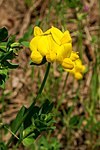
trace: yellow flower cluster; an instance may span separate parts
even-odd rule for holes
[[[46,60],[47,61],[51,63],[51,62],[55,62],[55,61],[61,64],[64,69],[69,72],[73,74],[74,74],[77,79],[81,79],[82,77],[82,73],[84,72],[85,68],[82,64],[77,53],[72,51],[72,40],[70,34],[68,30],[63,33],[58,29],[52,26],[50,29],[45,32],[43,32],[40,28],[36,26],[34,29],[34,37],[31,41],[30,43],[30,47],[31,51],[32,51],[31,56],[32,61],[36,64],[40,64],[45,56]]]
[[[78,80],[83,78],[83,75],[81,74],[85,73],[86,69],[86,68],[83,64],[82,66],[82,62],[78,57],[77,53],[73,52],[72,51],[70,58],[74,64],[74,65],[73,69],[66,69],[64,70],[74,75],[74,77]],[[77,60],[76,58],[77,56]],[[74,60],[74,58],[75,58],[75,59]]]

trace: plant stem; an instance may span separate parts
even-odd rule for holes
[[[21,125],[28,115],[32,110],[34,106],[34,105],[36,102],[36,101],[40,96],[42,92],[44,87],[49,73],[50,68],[50,64],[49,62],[46,70],[45,75],[39,90],[37,95],[34,99],[33,103],[32,103],[23,117],[18,123],[18,124],[15,131],[12,133],[16,134],[16,133],[20,127]],[[7,144],[6,145],[6,150],[10,144],[11,143],[14,136],[12,135],[9,140]]]
[[[69,72],[68,74],[67,72],[66,77],[64,81],[63,90],[65,89],[67,80],[68,78]]]

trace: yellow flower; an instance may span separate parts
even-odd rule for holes
[[[65,69],[73,69],[74,68],[74,64],[70,58],[65,58],[62,63],[62,67]]]
[[[82,79],[83,75],[81,75],[85,72],[86,68],[83,64],[82,66],[82,61],[80,60],[77,52],[72,51],[72,40],[70,34],[68,30],[64,32],[62,32],[58,29],[52,26],[52,27],[45,32],[43,32],[40,28],[36,26],[34,29],[34,37],[30,42],[30,46],[31,52],[32,50],[31,57],[32,61],[36,64],[41,64],[42,61],[45,56],[46,60],[46,61],[50,62],[50,63],[55,61],[61,64],[63,68],[67,71],[71,73],[75,76],[76,79]]]
[[[70,73],[74,75],[74,77],[78,80],[83,78],[83,73],[85,73],[86,68],[83,64],[82,66],[82,62],[79,58],[77,59],[74,61],[73,60],[74,66],[74,68],[72,70],[66,69],[65,70]]]
[[[31,40],[30,44],[30,48],[32,52],[31,57],[33,62],[37,63],[37,64],[41,63],[44,56],[45,56],[47,61],[49,62],[53,62],[56,61],[60,63],[64,68],[69,68],[67,69],[71,68],[72,69],[73,64],[71,58],[69,61],[69,59],[67,60],[66,58],[69,58],[71,54],[72,50],[72,40],[70,36],[69,31],[65,31],[64,33],[62,32],[58,29],[52,26],[50,29],[43,33],[43,32],[40,28],[36,26],[34,29],[34,35],[35,37]],[[69,66],[70,63],[70,68]]]

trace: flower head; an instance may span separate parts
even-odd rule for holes
[[[44,57],[48,62],[50,62],[51,63],[56,61],[57,62],[62,65],[63,68],[67,71],[73,74],[77,79],[81,79],[82,77],[82,73],[84,72],[85,68],[85,66],[84,66],[79,58],[78,54],[76,52],[72,51],[72,40],[69,31],[67,30],[64,32],[61,31],[53,26],[51,28],[44,32],[38,27],[36,26],[34,29],[34,36],[30,43],[30,48],[32,52],[31,54],[31,58],[33,62],[33,63],[37,64],[41,64],[41,63]]]
[[[86,68],[83,64],[82,66],[82,62],[79,58],[77,59],[74,61],[73,60],[74,66],[74,68],[72,70],[66,69],[66,71],[74,75],[74,77],[78,80],[82,79],[83,77],[83,73],[85,73],[86,69]]]
[[[65,31],[64,33],[62,32],[58,29],[52,26],[50,29],[43,33],[43,32],[40,28],[36,26],[34,29],[34,37],[31,41],[30,44],[30,48],[32,52],[31,57],[33,62],[37,63],[37,64],[42,61],[43,57],[45,56],[47,61],[49,62],[53,62],[55,61],[60,63],[61,64],[65,64],[65,60],[63,59],[68,58],[69,58],[71,54],[72,50],[72,42],[71,44],[72,40],[71,37],[69,33],[69,31]],[[67,64],[66,67],[64,68],[67,68]]]

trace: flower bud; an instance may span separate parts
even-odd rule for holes
[[[83,77],[81,73],[80,72],[76,72],[75,74],[75,78],[78,80],[82,79]]]
[[[70,59],[73,61],[77,60],[78,58],[79,60],[79,57],[77,53],[73,51],[71,53]]]
[[[74,64],[70,58],[65,58],[62,63],[62,67],[65,69],[73,69],[74,68]]]

